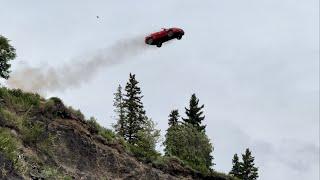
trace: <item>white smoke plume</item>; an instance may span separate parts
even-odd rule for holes
[[[88,81],[92,79],[97,72],[103,68],[106,68],[126,61],[133,57],[142,53],[147,49],[147,45],[144,44],[144,40],[143,36],[134,38],[121,40],[115,43],[110,47],[98,51],[87,57],[82,57],[81,60],[74,61],[68,64],[65,64],[59,67],[51,67],[47,68],[39,67],[31,67],[27,66],[19,70],[12,73],[11,76],[7,82],[7,85],[12,88],[19,88],[26,91],[31,92],[35,92],[41,94],[46,94],[47,92],[58,91],[62,91],[74,87],[78,87],[83,83]]]

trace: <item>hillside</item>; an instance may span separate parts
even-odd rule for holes
[[[19,90],[10,90],[6,88],[0,88],[0,179],[149,179],[206,179],[221,180],[234,179],[221,173],[213,172],[209,174],[202,174],[190,168],[178,159],[171,157],[162,157],[155,161],[150,162],[139,160],[126,148],[126,143],[111,131],[100,126],[93,120],[85,120],[81,112],[65,106],[59,98],[55,98],[45,99],[36,94],[26,93]]]

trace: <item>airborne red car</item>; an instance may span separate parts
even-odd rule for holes
[[[153,33],[146,37],[145,39],[145,43],[151,45],[156,45],[157,47],[161,47],[162,43],[166,42],[167,41],[171,40],[175,38],[179,40],[181,39],[184,34],[184,32],[182,29],[178,28],[168,28],[170,29],[163,28],[163,30],[158,32]]]

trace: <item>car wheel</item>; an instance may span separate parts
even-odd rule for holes
[[[153,39],[152,38],[148,38],[150,39],[147,39],[147,44],[152,44],[153,43]]]
[[[170,30],[168,33],[168,37],[172,37],[174,34],[174,32]]]
[[[158,43],[157,46],[158,47],[160,48],[162,45],[162,43]]]
[[[183,37],[180,35],[176,38],[179,40]]]

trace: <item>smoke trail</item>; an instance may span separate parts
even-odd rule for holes
[[[140,54],[148,48],[143,41],[143,37],[137,37],[132,39],[120,40],[110,47],[96,52],[90,57],[84,57],[84,60],[73,62],[64,65],[56,68],[52,67],[44,69],[43,67],[25,67],[19,71],[13,72],[11,76],[7,82],[7,85],[12,88],[19,88],[31,92],[36,92],[41,94],[45,94],[49,91],[62,91],[69,88],[74,87],[78,87],[83,83],[91,80],[94,76],[100,69],[124,62],[132,57]]]

